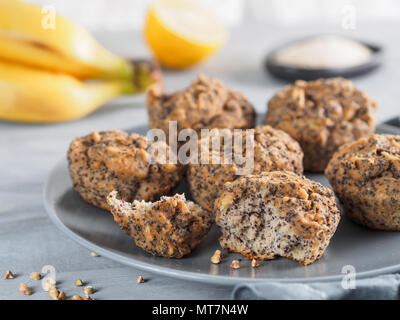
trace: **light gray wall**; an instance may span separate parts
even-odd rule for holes
[[[228,26],[237,26],[246,21],[255,21],[271,25],[293,25],[318,23],[335,24],[347,23],[349,17],[357,23],[381,20],[400,20],[400,0],[394,0],[190,0],[199,2],[208,8]],[[45,5],[53,5],[58,12],[70,18],[91,30],[105,30],[140,29],[143,24],[146,9],[151,0],[26,0],[24,1]]]

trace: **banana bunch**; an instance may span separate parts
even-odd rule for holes
[[[85,116],[103,104],[115,97],[122,94],[130,94],[143,91],[156,81],[160,75],[151,64],[144,62],[130,62],[115,55],[103,48],[88,32],[59,15],[54,14],[54,26],[46,29],[43,24],[44,15],[41,8],[15,0],[0,0],[0,119],[5,120],[24,122],[55,122],[72,120]]]

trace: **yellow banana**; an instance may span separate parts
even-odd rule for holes
[[[148,85],[147,78],[142,81],[138,78],[134,85],[133,81],[121,80],[115,80],[84,82],[77,79],[69,75],[48,72],[15,64],[0,62],[0,119],[12,121],[29,122],[36,122],[40,123],[66,121],[76,119],[85,116],[106,102],[121,94],[128,93],[134,93],[139,90]]]
[[[59,15],[54,16],[54,29],[45,23],[46,16],[40,7],[32,5],[16,0],[0,0],[0,59],[6,60],[39,68],[43,68],[50,71],[67,73],[83,79],[96,78],[128,78],[132,76],[133,71],[129,62],[113,54],[105,49],[85,30]],[[48,11],[48,15],[53,14]]]

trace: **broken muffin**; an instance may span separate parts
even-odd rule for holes
[[[298,143],[286,133],[268,126],[261,126],[248,131],[236,132],[236,133],[226,129],[215,129],[205,136],[199,142],[199,151],[193,158],[197,156],[196,162],[192,159],[188,166],[186,174],[187,179],[193,199],[205,209],[213,212],[214,202],[221,191],[224,184],[240,178],[241,175],[248,174],[256,174],[268,171],[292,171],[299,174],[303,173],[303,153]],[[220,148],[216,149],[213,145],[214,139],[220,139],[219,144]]]
[[[178,164],[169,163],[169,156],[173,153],[165,142],[151,142],[143,136],[134,133],[130,134],[117,130],[94,132],[86,136],[74,139],[70,145],[67,155],[70,175],[73,183],[73,187],[86,202],[102,209],[108,209],[106,198],[111,191],[117,190],[121,198],[127,201],[140,200],[152,201],[157,200],[160,196],[168,194],[181,180],[183,175],[183,167]]]
[[[117,191],[112,191],[107,198],[108,204],[116,222],[121,226],[121,228],[133,238],[137,246],[154,255],[170,258],[180,258],[190,253],[195,246],[200,243],[211,227],[213,220],[210,213],[204,210],[193,202],[186,200],[184,194],[177,194],[172,197],[162,197],[158,202],[133,201],[132,203],[117,199]]]
[[[311,264],[322,256],[337,228],[340,218],[340,213],[335,203],[333,192],[320,184],[291,172],[280,172],[276,171],[241,177],[235,181],[226,183],[221,194],[215,203],[216,223],[221,228],[222,234],[219,240],[222,247],[229,252],[235,252],[240,253],[249,259],[268,260],[280,256],[295,260],[304,265]]]
[[[400,231],[400,136],[392,135],[376,134],[368,138],[364,138],[343,146],[336,152],[326,168],[326,174],[348,217],[359,224],[372,229],[396,231]]]
[[[255,123],[255,112],[253,107],[245,96],[239,93],[225,87],[223,83],[217,79],[213,78],[208,78],[203,75],[199,75],[198,79],[191,84],[188,88],[171,94],[166,94],[162,93],[158,90],[150,90],[147,99],[147,107],[151,129],[162,129],[169,138],[169,121],[177,121],[177,134],[183,129],[192,129],[199,134],[201,129],[224,128],[232,129],[237,128],[245,129],[254,127]]]
[[[354,85],[352,81],[341,78],[332,78],[306,82],[299,80],[274,95],[268,103],[267,115],[264,123],[286,132],[299,142],[304,152],[304,171],[323,172],[333,154],[342,145],[356,140],[360,138],[369,136],[375,131],[375,115],[377,108],[377,103],[370,98],[367,94],[358,90]]]

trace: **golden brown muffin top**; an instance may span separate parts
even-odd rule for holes
[[[147,105],[149,112],[159,119],[162,123],[154,121],[152,115],[150,118],[152,128],[168,129],[168,121],[178,121],[178,130],[186,128],[191,128],[197,131],[203,128],[247,128],[254,125],[254,109],[248,100],[241,94],[225,87],[223,83],[217,79],[205,77],[204,75],[199,75],[197,79],[186,89],[177,92],[172,94],[161,94],[155,90],[150,91],[148,97]]]
[[[198,163],[208,160],[205,165],[214,165],[213,159],[218,159],[220,164],[229,172],[236,173],[238,168],[242,168],[247,164],[246,161],[251,159],[254,163],[254,169],[246,173],[249,174],[255,172],[284,170],[291,171],[301,174],[303,171],[302,161],[303,153],[298,142],[291,138],[288,134],[281,130],[272,128],[271,126],[265,125],[243,131],[236,132],[228,129],[214,129],[210,131],[208,135],[202,136],[198,143],[198,154],[194,154],[192,159],[197,157]],[[211,142],[219,141],[219,148],[215,148]],[[202,147],[202,144],[208,142],[208,148]],[[232,161],[227,164],[226,160]]]
[[[78,152],[89,159],[91,168],[100,168],[105,166],[117,176],[123,178],[135,177],[137,179],[143,179],[147,177],[152,163],[160,166],[159,170],[166,171],[172,171],[177,170],[177,165],[170,163],[164,164],[164,160],[161,158],[163,154],[162,150],[166,150],[166,159],[168,159],[169,147],[162,142],[159,142],[160,146],[160,153],[157,155],[148,152],[150,146],[154,145],[154,142],[147,140],[144,136],[134,133],[129,134],[125,132],[116,130],[93,132],[87,136],[74,139],[70,147],[70,153]],[[150,156],[155,156],[150,162]],[[71,154],[69,154],[70,161],[72,161]]]
[[[320,79],[309,82],[298,80],[292,85],[287,86],[284,90],[277,93],[272,97],[268,104],[268,108],[272,110],[279,109],[279,117],[275,119],[274,114],[269,114],[271,122],[282,120],[289,120],[295,118],[303,118],[308,121],[313,121],[313,125],[318,125],[324,127],[330,127],[339,122],[351,122],[355,124],[361,120],[369,124],[373,122],[370,112],[377,110],[377,103],[370,99],[368,95],[356,89],[352,81],[338,77],[340,78]]]
[[[335,185],[335,177],[339,174],[347,180],[356,180],[360,185],[372,179],[381,177],[383,174],[387,177],[400,178],[400,136],[395,135],[375,134],[368,138],[363,138],[351,143],[342,146],[334,155],[328,165],[326,173]]]
[[[93,132],[87,136],[76,138],[71,142],[67,155],[70,175],[75,189],[85,201],[100,208],[107,209],[106,196],[113,190],[117,190],[123,200],[143,199],[148,200],[154,200],[168,193],[181,179],[183,175],[183,166],[173,163],[169,157],[176,155],[166,143],[161,141],[153,142],[136,133],[129,134],[118,130]]]

